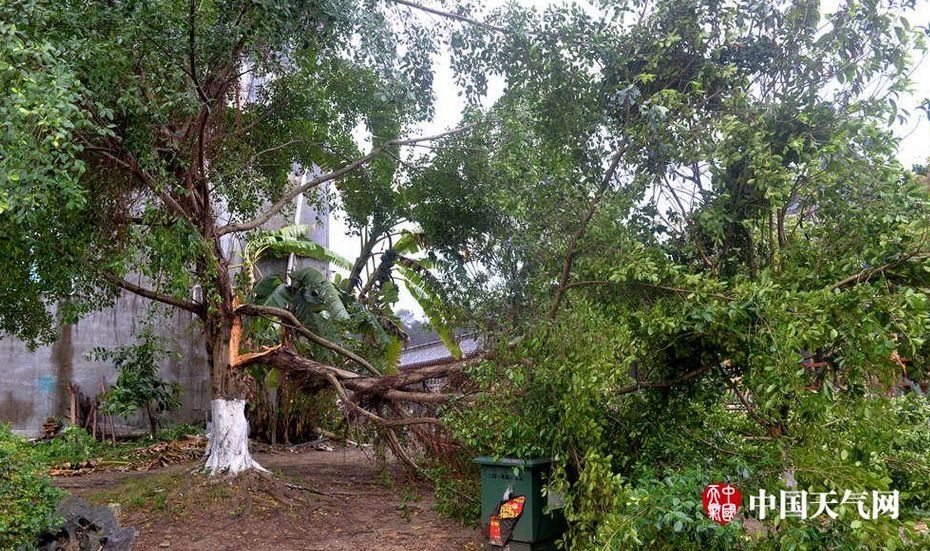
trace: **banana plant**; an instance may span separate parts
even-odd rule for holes
[[[253,303],[290,310],[307,327],[323,336],[336,336],[331,322],[348,320],[349,316],[335,287],[320,271],[308,267],[295,270],[288,274],[270,274],[264,277],[259,268],[260,261],[265,258],[280,258],[292,255],[323,261],[344,268],[352,264],[349,260],[307,238],[312,228],[308,225],[291,225],[276,230],[258,232],[248,238],[242,254],[244,272],[248,274],[249,300]]]
[[[423,234],[404,231],[400,239],[388,250],[395,252],[396,256],[384,254],[381,263],[389,262],[399,275],[403,285],[423,310],[432,327],[454,358],[460,358],[462,353],[453,335],[453,327],[448,318],[443,299],[444,293],[443,284],[429,271],[435,267],[433,261],[426,259],[415,259],[410,256],[419,252],[423,242]]]
[[[248,239],[242,254],[242,263],[244,271],[248,273],[250,288],[254,288],[262,275],[258,267],[260,260],[265,257],[280,258],[291,255],[323,261],[347,270],[351,269],[353,264],[350,260],[327,248],[322,246],[308,238],[312,227],[308,225],[293,225],[283,227],[277,230],[257,232]]]
[[[309,267],[296,270],[290,274],[289,282],[277,274],[267,276],[258,281],[248,296],[250,303],[286,309],[292,312],[301,323],[314,332],[331,340],[340,340],[340,326],[350,317],[335,286],[319,270]],[[278,394],[280,374],[277,370],[253,366],[249,373],[258,384],[258,391],[264,392],[271,407],[271,416],[277,416],[279,407]],[[267,319],[255,318],[249,321],[249,337],[258,344],[266,340],[269,344],[278,341],[280,327],[275,322]],[[314,350],[319,359],[331,360],[329,350]]]
[[[323,320],[347,320],[349,315],[334,284],[325,278],[324,274],[312,267],[304,267],[290,273],[290,284],[279,275],[275,274],[262,278],[256,285],[250,297],[254,303],[291,310],[298,319],[314,328],[319,329],[320,319],[313,317],[318,316]]]
[[[255,275],[250,275],[253,290],[249,297],[253,302],[288,309],[310,329],[325,335],[332,332],[336,321],[357,335],[368,335],[381,350],[383,363],[389,372],[396,370],[405,335],[391,306],[397,299],[397,284],[403,285],[421,307],[433,328],[454,357],[461,357],[461,351],[454,338],[451,324],[445,308],[443,286],[430,270],[435,266],[429,259],[415,259],[411,256],[421,251],[423,240],[422,234],[404,231],[395,243],[382,253],[379,266],[356,296],[348,280],[339,288],[314,268],[303,268],[290,274],[290,283],[285,276],[274,274],[256,280]],[[279,258],[290,254],[329,262],[344,269],[350,269],[355,263],[309,239],[309,227],[297,225],[261,233],[247,243],[242,260],[250,274],[256,273],[259,260],[267,256]]]

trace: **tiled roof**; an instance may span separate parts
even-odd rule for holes
[[[402,351],[399,363],[399,368],[404,369],[433,365],[447,361],[452,358],[451,354],[442,342],[438,341],[431,342],[409,347]],[[479,352],[482,346],[478,334],[460,336],[458,343],[464,358],[472,356]]]

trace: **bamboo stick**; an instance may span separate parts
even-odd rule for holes
[[[76,417],[76,398],[73,385],[69,383],[69,391],[71,399],[70,410],[70,418],[72,426],[74,426],[77,424]]]

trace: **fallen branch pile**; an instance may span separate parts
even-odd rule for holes
[[[173,464],[182,463],[203,458],[206,444],[206,438],[198,435],[188,435],[183,440],[158,442],[148,446],[132,450],[119,459],[108,459],[100,458],[87,461],[63,463],[49,469],[49,474],[53,476],[68,477],[82,475],[97,471],[109,470],[114,471],[147,471]]]
[[[188,435],[183,440],[160,442],[135,450],[128,456],[130,463],[122,467],[118,467],[117,470],[147,471],[172,464],[181,463],[202,458],[204,454],[207,441],[205,437],[194,435]]]
[[[237,308],[238,315],[270,318],[281,324],[283,330],[281,344],[256,352],[237,355],[231,363],[234,368],[241,369],[257,364],[277,369],[291,377],[302,379],[307,386],[329,385],[334,388],[341,400],[347,419],[367,422],[374,425],[400,460],[416,471],[416,466],[402,446],[397,430],[404,427],[417,428],[414,432],[420,437],[428,437],[445,430],[438,417],[422,414],[434,410],[438,406],[469,399],[466,395],[452,391],[439,393],[427,391],[423,383],[429,379],[446,378],[460,374],[468,363],[480,359],[480,355],[443,364],[409,369],[395,375],[383,375],[368,361],[312,332],[287,309],[245,303]],[[328,365],[303,356],[294,349],[291,343],[294,337],[301,337],[336,353],[346,359],[343,366]]]

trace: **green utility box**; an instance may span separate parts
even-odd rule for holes
[[[555,542],[565,531],[565,520],[561,510],[562,505],[560,497],[553,494],[543,495],[543,490],[548,481],[552,460],[547,458],[525,459],[478,457],[474,461],[481,466],[481,518],[484,534],[488,534],[490,517],[496,514],[503,497],[509,487],[513,497],[526,496],[522,514],[516,521],[510,541],[503,548],[488,544],[488,549],[516,551],[547,551],[555,548]]]

